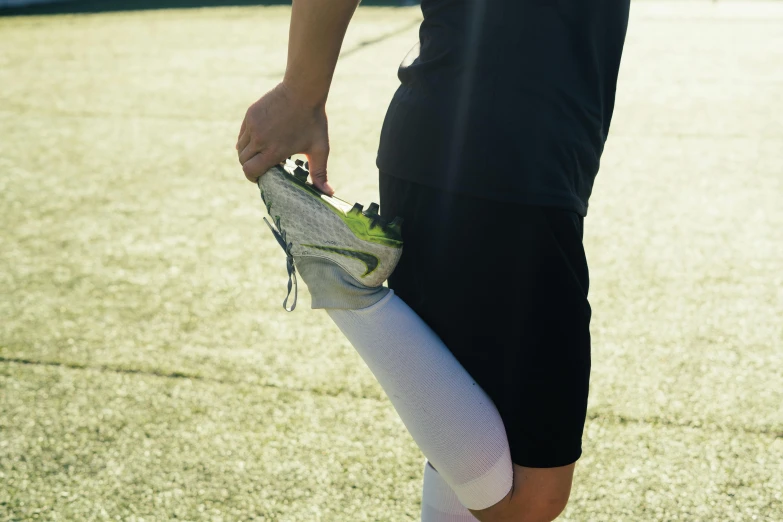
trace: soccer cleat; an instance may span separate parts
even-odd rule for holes
[[[300,161],[293,162],[289,159],[266,172],[258,181],[262,199],[275,226],[264,219],[287,256],[288,294],[282,306],[289,312],[295,309],[297,297],[296,269],[308,285],[313,301],[313,308],[361,308],[372,304],[385,294],[382,284],[391,275],[402,253],[401,217],[389,222],[378,214],[379,206],[373,202],[365,212],[361,204],[352,205],[335,197],[328,196],[307,182],[308,165]],[[289,309],[288,302],[293,288],[294,300]]]

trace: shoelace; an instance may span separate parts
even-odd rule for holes
[[[263,219],[269,227],[278,243],[283,249],[287,257],[287,271],[289,278],[287,287],[288,293],[283,303],[284,309],[288,312],[292,312],[296,307],[298,292],[296,272],[292,250],[293,244],[286,241],[286,233],[281,226],[279,217],[274,218],[277,231],[268,221],[265,216]],[[290,309],[287,304],[293,287],[294,293],[294,298]]]

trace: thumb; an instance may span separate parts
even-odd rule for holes
[[[327,163],[329,152],[328,148],[316,150],[306,154],[310,167],[310,176],[314,185],[321,191],[330,196],[334,195],[334,191],[328,182],[327,175]]]

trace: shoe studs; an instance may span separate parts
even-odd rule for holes
[[[293,173],[293,174],[298,181],[302,182],[306,182],[309,173],[304,169],[300,166],[297,166]],[[300,161],[302,160],[298,160],[296,161]]]
[[[394,232],[400,235],[401,231],[401,226],[404,220],[400,216],[396,217],[389,223],[384,227],[387,231]]]
[[[379,225],[384,226],[385,222],[378,213],[379,209],[379,205],[376,203],[371,203],[367,210],[361,214],[369,221],[369,228],[372,229]]]
[[[377,203],[371,203],[366,212],[365,211],[365,215],[369,217],[373,217],[378,216],[379,206]]]

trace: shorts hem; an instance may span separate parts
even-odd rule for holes
[[[566,452],[554,453],[550,455],[542,456],[541,452],[519,452],[512,451],[511,459],[513,463],[524,467],[533,468],[552,468],[566,466],[575,463],[582,455],[582,448],[575,452]]]

